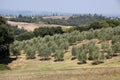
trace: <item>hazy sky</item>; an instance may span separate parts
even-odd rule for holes
[[[4,9],[17,10],[23,10],[38,11],[44,11],[59,12],[75,13],[92,13],[107,14],[120,14],[120,0],[0,0],[0,9]]]

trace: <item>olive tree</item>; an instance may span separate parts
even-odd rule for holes
[[[57,61],[63,61],[64,59],[64,51],[59,49],[55,51],[54,61],[56,62]]]
[[[79,52],[79,50],[77,46],[73,46],[71,50],[72,56],[71,60],[72,60],[76,59],[77,55]]]
[[[43,60],[49,60],[51,58],[49,58],[51,54],[50,50],[47,45],[48,44],[41,44],[40,48],[39,46],[38,54],[42,59]]]
[[[25,51],[26,55],[26,58],[29,59],[34,59],[35,57],[35,51],[32,47],[28,47]]]
[[[87,52],[83,44],[82,47],[81,45],[78,51],[77,56],[78,61],[81,61],[79,62],[77,63],[79,64],[83,64],[88,62],[86,62],[87,58]]]

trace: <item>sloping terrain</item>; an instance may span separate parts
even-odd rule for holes
[[[76,64],[78,60],[71,60],[71,45],[68,50],[65,54],[64,58],[65,60],[61,62],[56,62],[52,61],[55,59],[51,58],[51,60],[46,61],[42,61],[38,60],[41,58],[37,57],[34,59],[26,60],[25,53],[17,57],[19,58],[8,65],[9,66],[10,66],[12,70],[10,71],[1,71],[0,74],[0,80],[119,80],[120,78],[120,59],[119,57],[114,57],[111,59],[105,59],[103,64],[96,65],[92,65],[91,63],[92,61],[87,60],[87,64],[82,64],[80,65]],[[87,42],[87,40],[85,40],[80,43],[76,44],[79,45]]]
[[[33,31],[35,28],[44,27],[63,27],[68,28],[73,26],[66,26],[58,25],[54,25],[50,24],[52,25],[48,24],[40,23],[39,24],[35,23],[30,23],[22,22],[18,22],[8,21],[8,25],[9,24],[13,26],[18,26],[18,28],[22,28],[22,27],[27,30],[29,31]]]

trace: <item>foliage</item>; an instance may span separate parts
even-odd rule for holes
[[[1,16],[0,17],[0,25],[5,24],[6,24],[6,19]]]
[[[19,34],[24,33],[28,31],[26,30],[22,27],[21,29],[19,28],[17,27],[19,26],[11,26],[12,29],[14,33],[14,35],[21,35]]]
[[[35,35],[31,32],[23,32],[25,33],[21,33],[21,34],[16,36],[16,40],[20,41],[25,40],[32,39],[34,36]]]
[[[23,16],[20,14],[19,16],[15,18],[11,18],[9,19],[10,21],[23,22],[33,23],[38,22],[38,19],[40,22],[42,18],[40,17],[38,18],[30,16]]]
[[[109,46],[108,42],[104,42],[101,44],[101,48],[103,49],[103,52],[107,52],[110,48],[110,44]]]
[[[55,53],[54,59],[55,63],[57,61],[63,61],[64,60],[63,57],[64,59],[64,54],[63,50],[56,50]]]
[[[78,47],[77,46],[73,46],[72,49],[71,53],[72,51],[72,56],[76,57],[75,56],[79,53],[78,51]]]
[[[62,42],[59,47],[59,48],[63,50],[67,50],[69,46],[69,44],[66,40],[65,42]]]
[[[26,58],[29,59],[34,59],[35,57],[35,50],[32,50],[34,49],[30,47],[28,48],[27,48],[25,52],[26,52]]]
[[[81,45],[78,51],[79,51],[77,55],[78,62],[79,61],[81,61],[77,63],[80,64],[88,63],[86,62],[87,58],[87,54],[86,45],[85,44]]]
[[[19,45],[20,50],[24,50],[26,51],[30,46],[32,51],[32,49],[37,52],[32,52],[31,50],[31,53],[37,53],[40,57],[40,58],[44,60],[49,60],[53,56],[55,61],[59,61],[64,60],[64,54],[67,49],[68,51],[68,47],[70,46],[73,46],[71,52],[74,59],[77,58],[78,58],[78,64],[87,62],[87,59],[92,60],[93,60],[93,64],[98,64],[102,62],[103,62],[105,56],[107,57],[111,57],[115,55],[116,53],[117,52],[113,52],[117,50],[119,53],[119,48],[118,42],[120,41],[119,39],[120,31],[120,27],[116,27],[112,28],[108,28],[97,30],[92,30],[80,32],[78,31],[74,31],[70,33],[56,34],[52,36],[48,35],[44,37],[40,37],[40,36],[32,38],[33,39],[28,40],[24,40],[19,42],[18,47]],[[93,39],[95,39],[100,40],[100,43],[97,42],[93,40],[94,41],[90,41],[88,43],[80,45],[81,46],[74,46],[72,45],[76,45],[74,44],[82,41],[85,40],[87,41]],[[111,46],[110,44],[109,46],[108,43],[105,42],[112,42]],[[118,48],[118,49],[114,49],[117,48]],[[106,50],[106,55],[105,53]],[[111,40],[113,41],[110,41]],[[98,46],[99,45],[101,46]]]
[[[13,32],[9,26],[9,25],[6,24],[6,20],[2,17],[0,17],[0,58],[4,58],[9,56],[10,55],[9,52],[9,48],[10,42],[11,44],[14,40],[14,36]]]
[[[17,42],[13,42],[15,43],[10,45],[10,50],[11,54],[17,57],[19,55],[20,55],[21,48],[20,50],[19,43]]]
[[[65,25],[76,26],[89,24],[94,22],[99,21],[107,20],[109,19],[105,17],[100,15],[94,14],[95,15],[88,14],[84,14],[86,15],[74,15],[67,19],[68,20],[62,19],[43,19],[42,21],[47,23],[50,24],[54,24]]]
[[[113,57],[114,56],[114,52],[111,47],[109,48],[108,48],[106,52],[107,52],[106,58],[109,59]]]
[[[89,25],[89,29],[95,29],[93,30],[98,29],[110,27],[116,27],[120,25],[120,21],[115,19],[116,20],[110,20],[112,19],[103,21],[95,22],[94,22]]]
[[[113,44],[112,47],[112,48],[115,53],[119,53],[120,51],[120,42],[117,42]]]
[[[46,44],[41,44],[39,47],[38,53],[39,51],[39,56],[44,60],[48,60],[51,54],[50,50]]]
[[[42,28],[38,28],[33,31],[33,32],[36,37],[39,36],[43,37],[47,35],[50,35],[51,36],[55,34],[62,34],[63,32],[61,27],[50,27],[52,28],[46,27],[40,27]]]

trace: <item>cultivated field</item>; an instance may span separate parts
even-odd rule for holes
[[[111,59],[105,59],[103,64],[96,65],[92,65],[91,63],[92,61],[87,60],[87,64],[83,64],[79,65],[77,64],[78,60],[71,60],[71,56],[70,52],[72,47],[70,46],[67,52],[65,53],[64,58],[65,60],[61,62],[56,62],[52,61],[55,59],[51,58],[51,60],[46,61],[42,61],[38,60],[41,59],[38,57],[35,59],[26,60],[25,54],[20,55],[17,60],[14,61],[8,65],[13,70],[7,71],[0,71],[0,80],[120,80],[120,57],[114,57]],[[81,43],[85,43],[88,41],[84,41]]]

